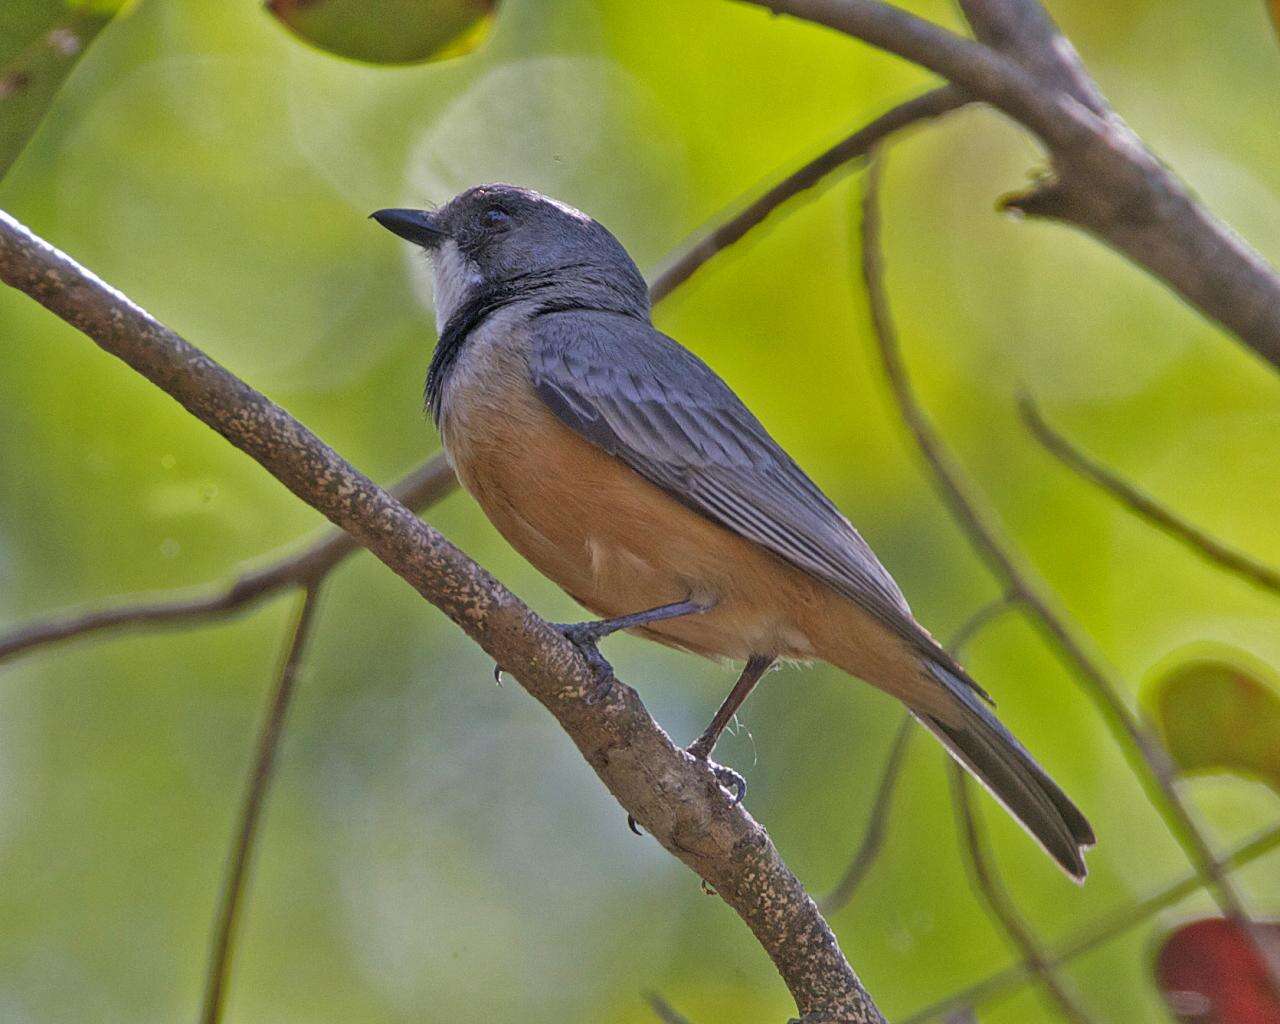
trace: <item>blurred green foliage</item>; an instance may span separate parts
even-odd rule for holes
[[[1280,694],[1274,684],[1259,680],[1256,669],[1220,660],[1196,659],[1179,661],[1171,671],[1152,682],[1147,698],[1165,745],[1181,769],[1188,771],[1231,771],[1253,775],[1280,791]]]
[[[327,52],[374,63],[410,63],[456,56],[470,51],[482,42],[492,24],[496,0],[323,0],[266,0],[266,9],[303,39]]]
[[[0,9],[0,175],[4,174],[35,130],[62,83],[86,48],[127,0],[8,0]]]
[[[103,31],[0,186],[0,204],[283,404],[368,472],[389,480],[437,447],[420,410],[421,381],[434,335],[422,260],[365,219],[373,208],[438,201],[479,180],[513,180],[565,199],[609,224],[647,269],[740,197],[929,82],[924,73],[837,34],[728,3],[509,0],[481,49],[461,59],[393,69],[343,60],[298,42],[255,3],[143,0]],[[378,564],[357,556],[327,582],[263,831],[228,1008],[230,1021],[652,1021],[641,992],[656,988],[696,1022],[786,1020],[787,993],[745,929],[651,841],[638,838],[550,719],[515,687],[494,688],[483,654]],[[1280,383],[1277,376],[1123,260],[1067,229],[998,217],[992,205],[1039,164],[1034,144],[998,116],[973,108],[893,146],[884,195],[889,284],[912,372],[940,427],[1073,620],[1101,645],[1136,705],[1139,679],[1189,643],[1227,644],[1270,666],[1280,664],[1275,600],[1211,568],[1060,468],[1019,427],[1013,395],[1029,388],[1064,431],[1200,525],[1264,560],[1280,564]],[[218,883],[255,728],[290,611],[287,599],[216,626],[71,645],[3,667],[0,687],[0,1019],[133,1021],[193,1014]],[[0,292],[0,615],[11,622],[68,604],[216,579],[315,530],[318,517],[167,399],[21,296]],[[939,507],[886,397],[853,262],[857,176],[847,175],[787,209],[659,307],[656,321],[716,367],[863,530],[932,630],[944,638],[996,591]],[[1280,259],[1280,134],[1273,130],[1280,64],[1263,5],[1144,0],[1121,6],[1062,0],[1053,9],[1123,115],[1210,205],[1274,260]],[[1073,888],[998,808],[985,807],[997,860],[1020,907],[1048,942],[1186,872],[1186,864],[1085,695],[1023,620],[1006,615],[971,644],[968,662],[1018,734],[1092,817],[1100,837],[1087,886]],[[859,839],[899,711],[868,688],[821,667],[772,674],[718,753],[750,780],[749,805],[815,894],[833,884]],[[1015,957],[970,890],[955,835],[941,751],[913,743],[883,852],[854,902],[832,920],[846,950],[891,1019],[979,978]],[[1154,935],[1212,904],[1202,894],[1073,963],[1066,973],[1101,1020],[1157,1021],[1163,1011],[1149,974]],[[607,654],[678,740],[694,737],[731,681],[731,671],[623,638]],[[427,516],[551,619],[572,618],[574,607],[508,549],[462,494]],[[1280,801],[1265,785],[1214,775],[1187,784],[1217,848],[1275,820]],[[1051,1007],[1030,987],[980,1012],[984,1024],[1053,1020]],[[1280,898],[1280,860],[1271,856],[1237,873],[1247,898],[1272,912]],[[911,9],[956,27],[956,12],[941,0],[916,0]]]

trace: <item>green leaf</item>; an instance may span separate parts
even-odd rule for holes
[[[1255,669],[1245,669],[1226,660],[1205,659],[1185,662],[1157,679],[1149,694],[1149,705],[1167,748],[1182,771],[1225,771],[1258,777],[1280,792],[1280,697],[1275,686],[1261,681]]]
[[[36,129],[62,83],[95,37],[124,5],[123,0],[75,3],[70,0],[6,0],[0,7],[0,177],[8,170]]]
[[[298,36],[320,49],[345,57],[378,64],[418,63],[461,55],[475,49],[489,33],[498,0],[267,0],[266,9]]]

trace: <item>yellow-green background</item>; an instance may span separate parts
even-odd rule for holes
[[[440,201],[469,184],[499,178],[539,188],[588,211],[616,231],[646,271],[740,197],[930,82],[922,72],[842,36],[728,2],[505,2],[488,42],[465,58],[411,67],[363,66],[308,48],[248,1],[144,0],[105,29],[0,187],[0,204],[289,409],[367,472],[389,481],[437,447],[419,401],[434,330],[422,261],[365,218],[376,207]],[[656,988],[697,1022],[783,1020],[794,1009],[767,959],[728,909],[649,839],[639,839],[551,719],[515,686],[494,687],[482,652],[377,563],[360,555],[327,583],[261,839],[227,1011],[232,1022],[648,1021],[641,993]],[[1191,556],[1064,472],[1030,442],[1013,413],[1016,390],[1027,387],[1061,428],[1144,487],[1233,544],[1280,563],[1280,379],[1123,260],[1067,229],[1001,218],[993,204],[1039,164],[1033,142],[993,114],[972,109],[893,147],[884,188],[889,285],[919,391],[1016,541],[1113,666],[1132,704],[1152,670],[1198,645],[1220,645],[1280,665],[1280,604]],[[213,627],[91,641],[36,655],[0,669],[0,1019],[135,1022],[191,1018],[198,999],[214,900],[257,722],[293,602],[285,598]],[[319,517],[149,385],[23,297],[4,290],[0,308],[0,617],[12,622],[69,604],[212,580],[317,530]],[[712,363],[861,528],[932,630],[945,637],[997,590],[939,507],[895,415],[877,364],[855,265],[856,173],[789,207],[656,310],[656,323]],[[1208,204],[1274,261],[1280,258],[1280,53],[1260,2],[1061,2],[1051,6],[1118,109]],[[1009,724],[1087,811],[1100,835],[1087,886],[1076,888],[983,796],[999,862],[1035,929],[1049,942],[1185,873],[1187,866],[1080,688],[1023,622],[1010,616],[983,633],[968,658]],[[820,667],[771,675],[718,752],[749,779],[748,803],[811,892],[829,889],[858,842],[898,713],[886,699]],[[831,922],[855,965],[889,1016],[900,1016],[1015,958],[970,891],[953,825],[943,754],[923,735],[914,743],[883,853],[855,901]],[[1163,1019],[1147,966],[1158,934],[1211,903],[1199,896],[1072,965],[1067,972],[1101,1022]],[[677,740],[695,735],[732,679],[729,670],[620,638],[606,652]],[[426,516],[549,618],[573,618],[575,608],[510,551],[464,495],[454,495]],[[1280,801],[1259,784],[1223,777],[1190,781],[1186,790],[1219,849],[1276,819]],[[1031,989],[980,1012],[984,1024],[1058,1019]],[[1280,911],[1280,857],[1236,876],[1257,908]],[[958,28],[949,4],[916,2],[911,9]]]

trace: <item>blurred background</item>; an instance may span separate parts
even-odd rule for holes
[[[147,1],[91,14],[92,47],[62,46],[68,78],[0,184],[0,205],[290,410],[374,478],[391,482],[439,447],[420,400],[435,331],[424,261],[365,217],[377,207],[439,203],[470,184],[502,179],[546,191],[605,222],[651,275],[688,238],[855,127],[933,83],[922,71],[843,36],[733,3],[507,0],[484,18],[468,3],[440,4],[424,38],[408,4],[387,4],[389,32],[304,16],[328,3]],[[694,1022],[783,1021],[794,1009],[772,966],[730,910],[650,839],[639,838],[551,718],[516,686],[494,687],[485,655],[381,565],[360,553],[325,582],[262,831],[226,1007],[229,1021],[655,1021],[643,994],[656,990]],[[1280,599],[1201,560],[1050,459],[1017,418],[1016,394],[1028,390],[1060,431],[1179,513],[1261,561],[1280,565],[1280,383],[1275,372],[1122,259],[1069,229],[1000,216],[994,204],[1043,164],[1031,139],[997,115],[973,107],[893,144],[883,190],[888,285],[912,376],[927,408],[1022,555],[1048,581],[1071,624],[1100,649],[1135,713],[1176,716],[1161,689],[1216,662],[1233,681],[1191,721],[1237,721],[1180,785],[1215,852],[1224,853],[1280,820]],[[297,599],[284,594],[241,615],[187,629],[112,634],[42,650],[0,666],[0,1020],[134,1022],[195,1017],[216,901],[256,732]],[[0,290],[0,621],[11,625],[63,607],[230,578],[323,528],[319,517],[166,397],[21,295]],[[939,504],[880,371],[857,264],[858,167],[789,205],[655,309],[655,322],[714,366],[864,532],[928,626],[943,639],[1000,591]],[[1050,8],[1118,110],[1204,201],[1274,262],[1280,259],[1280,50],[1262,2],[1057,0]],[[1077,889],[985,794],[974,799],[1011,896],[1049,951],[1189,875],[1191,867],[1086,692],[1022,615],[1006,614],[974,637],[965,659],[1012,728],[1091,817],[1101,840]],[[853,899],[830,918],[846,952],[887,1015],[897,1021],[1021,958],[973,890],[941,748],[916,736],[891,807],[884,847]],[[748,778],[747,805],[815,896],[831,890],[861,841],[899,718],[897,705],[830,669],[771,674],[716,753]],[[1194,885],[1190,894],[1064,965],[1060,975],[1094,1022],[1168,1020],[1153,970],[1157,949],[1181,923],[1219,911]],[[605,653],[679,743],[693,739],[731,684],[734,671],[621,637]],[[549,619],[573,620],[578,609],[510,551],[464,494],[454,494],[424,515]],[[41,57],[56,3],[12,0],[0,16],[0,73]],[[976,1006],[983,1024],[1065,1020],[1041,986],[1023,982]],[[1280,852],[1238,867],[1233,881],[1259,917],[1280,912]],[[910,10],[961,30],[951,4],[912,0]],[[1248,765],[1230,743],[1245,726],[1265,730]]]

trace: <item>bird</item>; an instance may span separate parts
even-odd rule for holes
[[[562,202],[514,184],[486,184],[467,189],[435,209],[386,208],[370,215],[380,225],[425,251],[431,263],[438,338],[425,379],[425,402],[456,476],[500,533],[529,562],[599,620],[556,625],[589,661],[603,695],[614,676],[597,643],[619,630],[712,659],[743,663],[741,674],[705,731],[686,750],[709,765],[732,799],[741,799],[746,785],[738,773],[711,760],[717,740],[760,679],[778,663],[823,661],[897,698],[1078,883],[1087,874],[1083,851],[1096,841],[1086,817],[996,716],[989,696],[915,618],[900,588],[850,522],[707,363],[653,326],[646,280],[620,241],[595,219]]]

